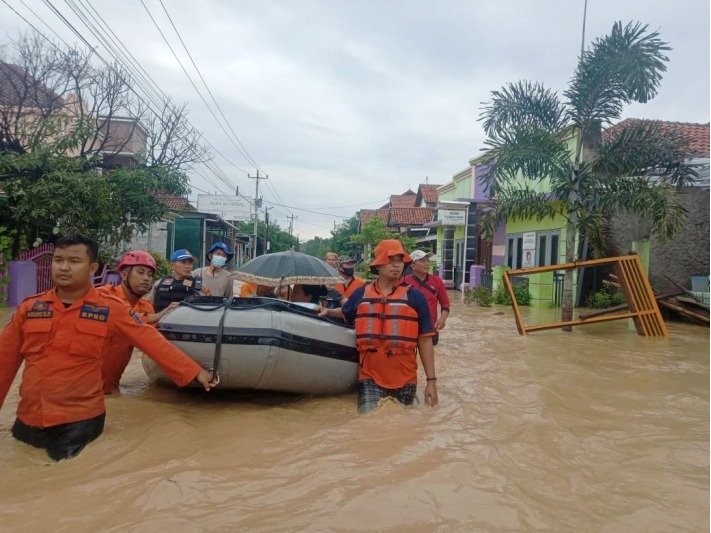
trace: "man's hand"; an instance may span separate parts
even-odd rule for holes
[[[212,381],[212,373],[209,372],[203,369],[202,368],[194,380],[201,384],[206,391],[209,391],[217,384]]]
[[[320,317],[327,317],[329,309],[326,307],[320,306],[315,307],[314,310]]]
[[[161,318],[168,314],[169,313],[173,310],[178,308],[181,304],[178,302],[171,302],[161,313]]]
[[[435,325],[435,329],[438,331],[443,330],[446,324],[446,317],[441,317],[436,321]]]
[[[424,400],[427,405],[434,406],[438,405],[438,394],[437,392],[436,381],[427,381],[427,382],[424,392]]]

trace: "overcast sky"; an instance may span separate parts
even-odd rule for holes
[[[162,0],[235,133],[259,167],[269,175],[270,188],[260,183],[266,205],[282,204],[269,213],[284,228],[288,227],[287,215],[294,214],[294,233],[304,240],[316,235],[329,236],[329,229],[361,208],[377,208],[392,195],[415,189],[420,182],[444,184],[482,149],[483,133],[477,119],[482,101],[505,83],[525,77],[562,92],[573,71],[580,46],[584,0],[414,1],[312,1]],[[615,20],[638,20],[659,31],[673,48],[659,96],[649,104],[629,106],[622,116],[690,122],[709,122],[709,0],[588,0],[586,42],[607,33]],[[188,81],[139,0],[74,0],[78,7],[92,5],[166,93],[189,106],[191,122],[243,172],[218,155],[214,161],[243,193],[252,195],[255,169],[231,144]],[[5,0],[42,30],[51,33],[22,3],[71,43],[79,41],[40,0]],[[209,100],[158,0],[144,0],[191,75]],[[28,26],[5,5],[0,2],[0,38],[6,42]],[[62,0],[53,0],[53,4],[93,43],[98,43]],[[213,192],[216,187],[195,173],[190,181],[199,188]],[[213,178],[225,194],[234,191]]]

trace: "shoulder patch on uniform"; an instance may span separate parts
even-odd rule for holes
[[[143,325],[144,323],[138,313],[133,310],[129,310],[129,314],[138,325]]]
[[[109,307],[93,305],[89,304],[86,304],[81,307],[79,317],[81,319],[96,321],[106,323],[108,320],[110,308]]]
[[[163,285],[171,285],[173,282],[173,278],[172,278],[168,277],[170,278],[166,278],[160,283]]]

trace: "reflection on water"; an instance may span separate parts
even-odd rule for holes
[[[9,432],[17,399],[17,382],[0,414],[0,459],[4,479],[0,487],[0,528],[6,530],[73,530],[190,531],[246,528],[264,531],[303,530],[386,530],[445,531],[502,529],[609,530],[709,530],[709,330],[690,325],[670,324],[671,339],[640,338],[625,321],[594,325],[568,333],[555,330],[518,336],[510,309],[466,307],[456,302],[437,351],[440,407],[406,409],[388,402],[372,415],[357,416],[355,395],[319,398],[277,394],[181,391],[148,383],[138,357],[134,357],[122,383],[122,395],[109,398],[106,432],[76,459],[52,465],[42,452],[14,441]],[[541,319],[539,315],[527,317],[528,324]]]

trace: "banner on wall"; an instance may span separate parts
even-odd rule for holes
[[[524,232],[522,238],[522,261],[521,263],[523,268],[533,267],[535,266],[536,238],[536,232]]]

